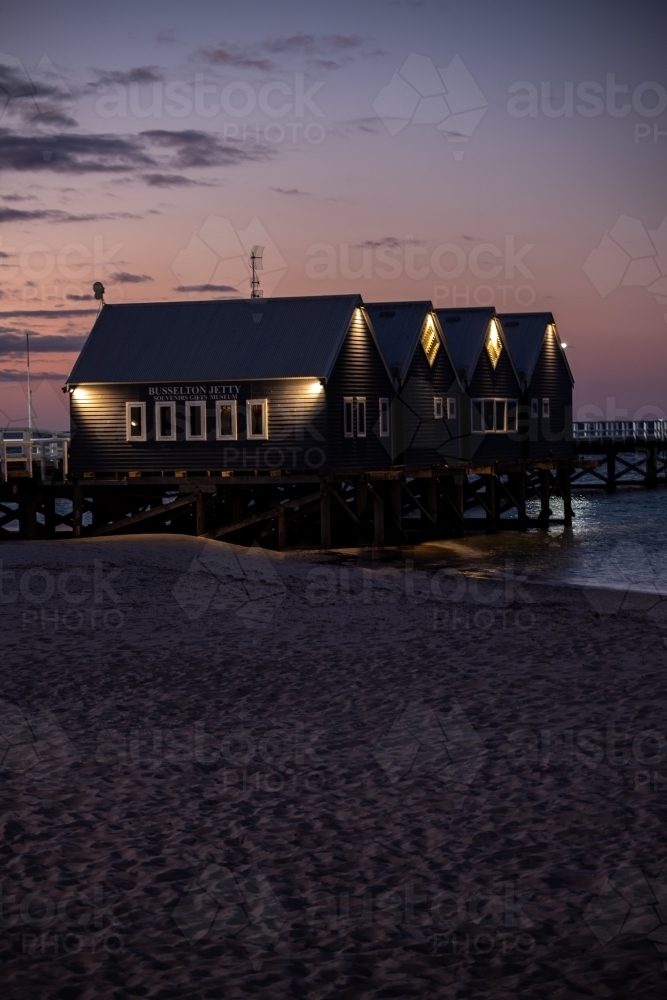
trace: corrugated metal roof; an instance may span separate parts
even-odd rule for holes
[[[527,386],[530,382],[536,366],[548,326],[553,323],[559,345],[560,339],[551,312],[525,313],[503,314],[499,316],[514,363],[520,378]],[[564,358],[570,379],[575,383],[566,358]]]
[[[430,300],[374,303],[364,305],[365,307],[389,369],[397,369],[401,381],[405,380],[416,348],[419,342],[425,320],[428,313],[434,313],[433,306]],[[452,367],[456,372],[456,366],[452,357],[436,316],[436,328],[442,347],[449,358]]]
[[[433,309],[430,301],[367,303],[365,307],[374,329],[386,362],[390,369],[396,369],[401,380],[405,379],[427,315]]]
[[[467,382],[471,380],[482,349],[491,319],[496,315],[495,307],[480,307],[480,308],[448,309],[436,309],[435,311],[456,370],[460,378]]]
[[[149,382],[210,380],[215,378],[244,379],[295,377],[329,377],[348,329],[354,309],[363,303],[357,294],[311,297],[104,305],[67,382]]]

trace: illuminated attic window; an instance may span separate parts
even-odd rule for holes
[[[496,367],[502,351],[502,344],[496,321],[492,320],[490,324],[485,347],[494,370]]]
[[[429,367],[433,365],[440,346],[439,338],[432,318],[430,315],[425,322],[420,341],[429,364]]]

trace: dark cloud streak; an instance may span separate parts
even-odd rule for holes
[[[165,72],[159,67],[152,65],[134,67],[128,70],[105,70],[97,69],[93,70],[96,79],[86,86],[85,91],[96,91],[100,88],[114,85],[127,86],[131,84],[145,84],[161,82],[165,80]]]
[[[92,221],[141,218],[143,216],[125,212],[117,212],[98,214],[93,213],[78,215],[59,210],[38,209],[34,210],[20,210],[0,207],[0,223],[15,222],[43,221],[60,223],[71,222],[79,223]]]
[[[151,282],[154,280],[151,276],[145,274],[141,275],[134,274],[127,272],[115,272],[110,275],[110,280],[120,284],[133,284]]]
[[[178,186],[182,187],[189,186],[211,186],[210,182],[198,181],[193,180],[183,175],[176,174],[172,175],[157,173],[144,174],[142,178],[149,186],[158,187],[171,187]]]
[[[80,351],[86,339],[86,335],[42,335],[31,333],[30,342],[30,353],[76,352]],[[24,354],[26,348],[25,333],[16,334],[0,332],[0,352],[6,355]]]
[[[220,292],[236,292],[237,288],[233,286],[208,284],[200,284],[202,285],[182,286],[178,286],[174,288],[174,291],[184,293]]]
[[[191,61],[206,63],[210,65],[253,69],[268,73],[279,68],[272,56],[296,56],[305,58],[312,68],[336,70],[352,59],[364,47],[364,39],[357,34],[346,35],[335,33],[318,35],[302,32],[293,35],[271,39],[255,45],[231,45],[226,43],[198,48],[190,57]],[[374,50],[371,55],[385,54],[379,50]]]
[[[97,309],[92,308],[90,309],[39,309],[31,310],[27,309],[11,310],[0,312],[0,323],[6,318],[14,318],[31,317],[37,319],[57,319],[88,316],[97,314]]]
[[[6,128],[0,128],[0,171],[16,171],[45,170],[68,174],[99,173],[132,173],[138,170],[158,170],[161,177],[167,176],[164,170],[204,167],[222,167],[271,158],[276,155],[274,147],[255,143],[251,148],[238,143],[222,141],[219,134],[192,129],[177,131],[160,129],[148,130],[136,135],[89,134],[65,135],[59,137],[50,160],[45,161],[42,155],[44,145],[33,137],[21,135]]]

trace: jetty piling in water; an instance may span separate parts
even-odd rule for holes
[[[572,523],[571,485],[584,473],[599,475],[600,459],[591,457],[523,463],[427,469],[352,470],[326,474],[242,473],[212,472],[208,475],[120,476],[114,479],[90,478],[79,481],[22,477],[0,484],[0,539],[63,539],[149,532],[171,532],[223,539],[245,545],[257,542],[268,547],[311,546],[401,545],[477,532],[518,531]],[[664,449],[656,463],[656,478],[666,481]]]

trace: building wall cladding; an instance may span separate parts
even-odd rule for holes
[[[83,398],[71,397],[71,423],[72,429],[71,466],[74,477],[86,472],[109,473],[136,470],[152,472],[183,470],[194,471],[260,469],[319,470],[327,466],[326,392],[313,390],[319,381],[312,379],[286,379],[237,382],[238,441],[216,441],[215,393],[207,391],[218,385],[229,385],[225,379],[200,385],[206,390],[207,441],[189,441],[185,439],[185,400],[202,400],[202,393],[169,393],[150,391],[165,388],[189,388],[146,384],[83,385]],[[246,440],[245,401],[252,398],[268,398],[269,440]],[[155,441],[155,398],[176,404],[176,441]],[[147,441],[129,443],[126,438],[126,402],[146,402]]]
[[[357,309],[352,319],[349,330],[327,384],[329,463],[331,469],[350,469],[359,470],[388,468],[392,465],[391,437],[380,438],[379,417],[379,398],[387,398],[390,402],[393,395],[392,384],[379,351],[362,312]],[[354,438],[344,437],[344,397],[365,397],[367,401],[367,432],[365,438],[356,436],[356,420]]]
[[[496,368],[492,366],[486,347],[482,347],[476,367],[467,389],[469,410],[473,399],[497,397],[521,401],[521,388],[514,371],[507,349],[503,347]],[[469,441],[469,460],[477,462],[512,461],[518,459],[522,453],[519,433],[471,433],[464,441]]]
[[[453,367],[443,346],[438,350],[433,366],[429,365],[422,346],[418,343],[414,353],[406,379],[392,406],[392,412],[395,440],[395,461],[411,468],[422,468],[440,464],[457,464],[460,456],[460,422],[461,392]],[[457,419],[434,419],[434,400],[435,396],[442,397],[444,406],[447,398],[455,398],[457,402]]]
[[[563,355],[562,350],[553,334],[547,334],[544,339],[531,381],[524,395],[524,409],[528,414],[531,399],[537,398],[539,402],[539,416],[537,420],[529,419],[526,447],[524,451],[525,457],[536,459],[546,458],[551,455],[555,458],[570,458],[573,453],[572,428],[572,384]],[[550,417],[542,418],[542,401],[545,397],[549,400]]]

